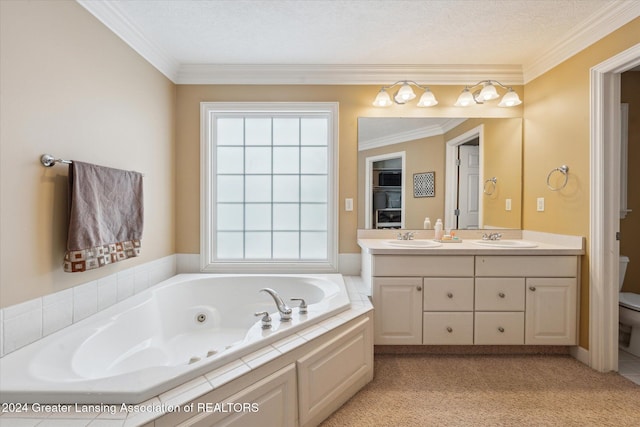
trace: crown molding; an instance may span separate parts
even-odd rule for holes
[[[178,84],[294,84],[337,85],[383,85],[402,80],[413,80],[417,82],[425,82],[431,85],[465,85],[490,78],[501,82],[506,85],[523,85],[522,67],[518,65],[375,65],[353,64],[349,65],[333,64],[328,65],[312,64],[293,65],[285,64],[184,64],[180,66],[177,80]]]
[[[358,151],[362,151],[386,146],[390,145],[444,134],[467,120],[466,118],[452,118],[440,125],[433,125],[402,132],[387,136],[372,139],[365,141],[359,141],[358,146]]]
[[[533,80],[619,28],[636,18],[640,15],[640,1],[632,0],[616,0],[604,7],[572,30],[563,40],[559,40],[552,48],[531,62],[523,65],[523,79],[525,84]]]
[[[126,16],[115,3],[98,0],[76,0],[76,2],[86,9],[90,13],[107,27],[153,66],[173,82],[176,83],[178,72],[180,65],[178,61],[173,58],[145,37],[142,32]]]

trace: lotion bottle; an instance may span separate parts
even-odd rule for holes
[[[442,240],[443,236],[443,225],[441,219],[437,219],[434,229],[435,229],[435,240]]]
[[[431,226],[431,222],[429,217],[426,217],[424,221],[424,226],[422,227],[426,230],[430,230],[432,228]]]

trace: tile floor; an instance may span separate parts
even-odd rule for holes
[[[618,372],[623,376],[640,385],[640,357],[635,356],[619,348],[619,367]]]

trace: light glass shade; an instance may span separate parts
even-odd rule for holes
[[[418,107],[429,107],[437,105],[438,103],[433,93],[427,88],[423,94],[422,95],[418,103],[417,104]]]
[[[385,89],[381,89],[377,95],[373,103],[373,106],[378,107],[387,107],[392,105],[392,101],[389,95],[386,91]]]
[[[489,82],[484,85],[478,96],[478,100],[481,102],[490,100],[497,99],[499,96],[495,87],[491,82]]]
[[[471,93],[468,88],[465,88],[461,94],[459,96],[455,104],[453,105],[460,107],[466,107],[475,103],[475,101],[472,94]]]
[[[514,89],[509,88],[508,92],[505,94],[498,105],[500,107],[510,107],[519,105],[523,102],[519,99],[519,97],[517,93],[512,90]]]
[[[397,103],[402,104],[403,104],[415,98],[416,96],[411,87],[408,83],[404,83],[398,91],[394,98]]]

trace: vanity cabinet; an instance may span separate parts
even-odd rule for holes
[[[422,278],[408,277],[375,277],[373,281],[373,303],[375,308],[374,323],[374,343],[379,344],[387,344],[406,345],[422,343]]]
[[[372,287],[374,310],[374,344],[479,345],[577,345],[577,299],[579,260],[578,256],[501,256],[485,255],[465,256],[431,255],[372,255],[371,260]]]

